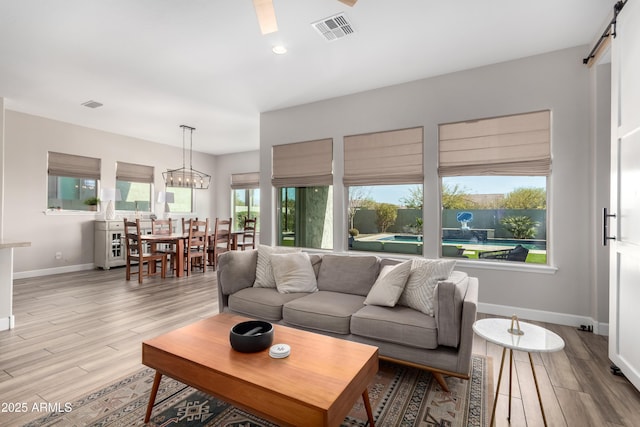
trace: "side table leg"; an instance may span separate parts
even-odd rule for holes
[[[375,427],[372,411],[369,398],[368,391],[366,388],[362,394],[366,412],[368,417],[368,423],[370,427]]]
[[[544,425],[546,427],[547,427],[547,423],[546,418],[543,407],[543,402],[542,404],[541,396],[538,383],[532,358],[531,353],[528,353],[529,358],[532,371],[537,394],[543,419]]]
[[[146,412],[144,422],[145,424],[149,422],[153,407],[159,387],[162,376],[161,372],[156,371],[153,384],[151,391],[147,409]]]
[[[506,347],[504,347],[502,352],[500,368],[499,373],[498,381],[495,394],[493,406],[491,418],[489,426],[491,427],[494,425],[495,415],[499,393],[500,385],[503,371],[505,355],[506,351]]]
[[[511,413],[511,409],[512,387],[513,365],[513,350],[509,349],[509,393],[508,412],[508,416],[507,418],[510,423]]]

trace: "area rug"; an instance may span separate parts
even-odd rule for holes
[[[376,426],[385,427],[405,426],[424,427],[484,427],[488,425],[489,392],[491,385],[490,359],[474,355],[472,359],[472,375],[469,381],[449,377],[445,378],[451,391],[444,393],[431,374],[426,371],[380,361],[379,372],[368,390]],[[155,371],[147,367],[134,374],[87,395],[72,403],[72,410],[51,413],[26,425],[30,427],[57,426],[142,426]],[[272,427],[277,425],[165,376],[161,382],[151,420],[147,425],[151,427],[168,426],[202,427],[207,426],[242,427]],[[363,402],[359,399],[343,422],[341,427],[363,427],[367,425],[367,417]]]

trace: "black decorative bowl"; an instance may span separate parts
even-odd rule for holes
[[[261,351],[270,347],[273,342],[274,329],[272,323],[256,320],[252,320],[239,323],[232,327],[230,334],[230,343],[233,349],[240,352],[249,353]]]

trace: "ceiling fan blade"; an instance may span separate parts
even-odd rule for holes
[[[342,3],[352,7],[353,6],[356,4],[357,0],[338,0]]]
[[[254,7],[256,12],[261,31],[263,35],[278,31],[274,7],[273,4],[273,0],[253,0]]]

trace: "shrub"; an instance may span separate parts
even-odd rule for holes
[[[387,203],[379,203],[376,207],[376,221],[378,228],[380,232],[385,233],[390,226],[394,224],[397,217],[397,206]]]
[[[97,205],[100,203],[100,199],[97,197],[91,197],[85,200],[84,199],[84,204],[91,206],[93,205]]]
[[[539,222],[533,220],[527,216],[510,216],[504,218],[500,221],[508,231],[512,233],[515,239],[530,239],[535,237],[536,233],[536,227],[540,226]]]

